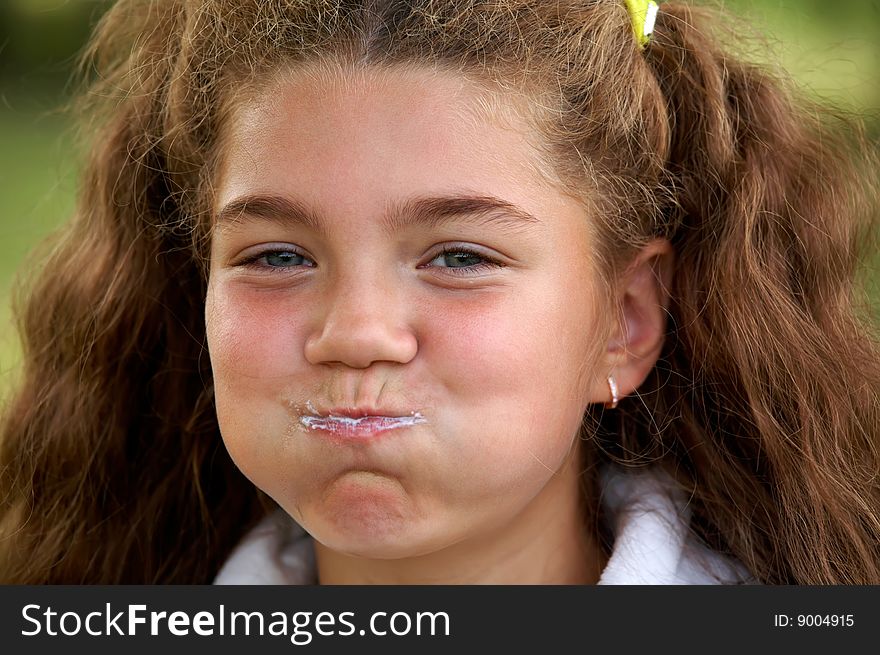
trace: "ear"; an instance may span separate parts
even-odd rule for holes
[[[594,396],[596,402],[608,402],[612,399],[607,377],[612,375],[617,383],[619,399],[632,393],[642,384],[655,364],[662,350],[665,339],[669,292],[672,280],[674,257],[670,243],[664,239],[655,239],[642,248],[626,270],[618,286],[617,304],[620,314],[611,331],[605,358],[607,374],[597,381]]]

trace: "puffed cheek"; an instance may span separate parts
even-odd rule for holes
[[[215,373],[220,371],[252,377],[277,377],[289,374],[301,350],[297,345],[300,331],[297,312],[290,305],[272,298],[268,294],[263,298],[241,292],[224,294],[217,292],[206,306],[206,323],[209,349]]]

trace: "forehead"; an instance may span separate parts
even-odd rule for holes
[[[426,119],[429,126],[439,130],[449,121],[459,129],[469,128],[479,129],[489,123],[500,129],[520,132],[524,136],[533,136],[527,120],[528,99],[512,89],[502,91],[500,86],[447,70],[413,65],[357,68],[332,63],[297,64],[278,69],[252,83],[240,95],[233,95],[231,131],[282,118],[335,120],[337,126],[349,124],[343,118],[356,119],[361,123],[366,119],[374,120],[364,127],[383,128],[381,117],[395,116],[391,127],[399,128],[400,111],[415,124],[423,124],[420,119]],[[319,116],[311,113],[319,109]]]
[[[538,140],[519,96],[494,90],[485,85],[453,73],[429,69],[371,69],[354,71],[340,68],[316,67],[283,71],[235,104],[223,132],[223,156],[215,180],[215,208],[235,195],[286,188],[320,197],[333,197],[336,204],[344,193],[363,204],[365,197],[382,192],[404,196],[414,191],[446,191],[442,187],[487,191],[486,186],[516,187],[523,196],[551,190],[536,146]]]

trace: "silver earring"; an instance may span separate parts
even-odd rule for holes
[[[618,404],[620,399],[618,393],[618,389],[617,384],[613,376],[609,376],[607,379],[608,385],[610,389],[611,395],[611,401],[604,404],[605,408],[610,409],[615,409]]]

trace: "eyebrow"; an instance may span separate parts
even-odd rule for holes
[[[410,227],[434,228],[447,223],[466,220],[481,226],[489,226],[509,232],[518,232],[541,222],[535,216],[515,204],[490,195],[443,195],[439,196],[416,196],[401,202],[388,203],[382,219],[383,227],[389,234]],[[276,195],[252,194],[234,198],[216,213],[216,226],[233,225],[245,219],[256,219],[286,226],[298,223],[324,236],[328,235],[326,225],[318,211],[292,198]]]

